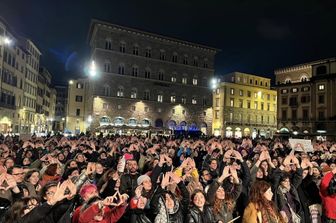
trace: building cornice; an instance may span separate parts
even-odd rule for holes
[[[96,19],[92,19],[91,22],[88,35],[88,41],[91,42],[91,38],[93,35],[94,29],[96,25],[102,27],[113,30],[121,31],[140,36],[148,38],[167,42],[190,47],[214,53],[215,54],[221,51],[220,49],[210,47],[200,44],[198,44],[174,38],[148,32],[135,29],[114,24]]]

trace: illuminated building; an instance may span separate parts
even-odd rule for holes
[[[281,133],[294,133],[302,135],[313,135],[336,136],[336,84],[335,80],[336,66],[336,58],[329,58],[331,59],[320,60],[288,67],[282,68],[275,70],[276,82],[279,97],[278,110],[278,128]]]
[[[214,59],[217,49],[176,39],[100,21],[92,20],[88,37],[91,49],[91,59],[94,63],[89,64],[88,76],[86,80],[88,91],[85,101],[85,110],[82,118],[80,113],[78,119],[87,122],[91,119],[91,127],[95,128],[104,125],[151,126],[161,128],[168,128],[176,130],[201,130],[207,134],[211,133],[212,109],[212,103],[211,90],[209,86],[210,81],[214,74]],[[70,101],[77,96],[70,93],[69,106],[73,106]]]
[[[254,138],[258,136],[267,138],[272,137],[276,130],[276,111],[277,95],[276,91],[271,89],[270,83],[270,79],[245,73],[235,72],[224,76],[213,91],[213,122],[212,126],[214,135],[219,135],[227,137],[234,137],[238,138],[246,136],[249,136]]]

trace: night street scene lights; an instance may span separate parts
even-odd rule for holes
[[[214,90],[218,87],[218,82],[219,84],[220,80],[219,78],[213,78],[211,81],[211,89]]]
[[[97,70],[96,65],[94,60],[92,60],[89,68],[89,76],[92,77],[96,77],[97,75]]]
[[[6,37],[0,37],[0,46],[3,45],[11,46],[10,45],[12,44],[12,40],[10,38]]]

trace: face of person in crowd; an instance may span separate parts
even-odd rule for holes
[[[173,199],[171,195],[167,193],[165,195],[165,203],[168,210],[172,210],[173,209],[175,204]]]
[[[144,180],[142,184],[143,184],[143,187],[145,191],[150,191],[152,188],[152,184],[150,179],[145,179],[147,180]]]
[[[77,168],[78,166],[76,161],[71,161],[69,165],[70,168]]]
[[[225,198],[225,192],[224,188],[220,186],[217,190],[216,193],[216,198],[222,200],[226,199]]]
[[[248,154],[246,150],[242,150],[241,153],[242,157],[246,157]]]
[[[120,179],[118,178],[115,185],[115,188],[119,188],[120,186]]]
[[[144,209],[146,205],[147,201],[147,198],[142,196],[140,196],[139,200],[138,198],[137,207],[139,209]]]
[[[26,157],[26,158],[23,159],[23,166],[27,166],[31,164],[31,163],[30,159]]]
[[[211,170],[216,170],[218,165],[217,166],[217,161],[216,160],[212,160],[209,166]]]
[[[256,178],[261,179],[262,179],[264,175],[262,170],[259,168],[256,174]]]
[[[23,182],[24,178],[24,172],[22,168],[15,168],[17,167],[13,168],[13,170],[12,174],[16,182],[19,183]]]
[[[284,179],[282,182],[281,180],[281,185],[282,187],[288,189],[286,190],[290,190],[290,180],[291,179],[288,178]]]
[[[203,209],[205,203],[205,199],[204,195],[200,192],[199,192],[197,193],[196,193],[193,199],[193,202],[195,206],[201,209]]]
[[[32,152],[31,151],[27,151],[25,155],[25,157],[30,158],[32,157]]]
[[[73,177],[78,177],[80,174],[78,170],[74,170],[69,176],[68,178],[71,179]]]
[[[290,172],[292,170],[291,165],[285,165],[284,168],[285,173],[286,172]]]
[[[167,161],[167,165],[171,166],[172,164],[172,160],[168,155],[166,161]]]
[[[336,167],[336,163],[332,163],[331,165],[330,163],[330,168],[333,169],[335,169]]]
[[[76,159],[77,162],[81,163],[85,162],[85,159],[83,154],[79,154]]]
[[[62,171],[62,169],[60,165],[57,165],[56,173],[57,175],[61,175]]]
[[[278,160],[276,159],[272,159],[272,162],[275,167],[278,167]]]
[[[26,215],[27,214],[36,207],[37,207],[38,203],[39,202],[35,199],[30,199],[27,204],[27,206],[24,211],[23,215]]]
[[[7,161],[6,159],[5,165],[7,169],[8,169],[14,166],[14,161],[12,159],[8,159]]]
[[[320,172],[318,168],[316,167],[315,167],[312,169],[313,173],[314,178],[315,177],[319,177],[320,176]]]
[[[37,185],[37,184],[39,181],[39,172],[33,172],[31,176],[29,177],[28,181],[33,185]]]
[[[99,174],[103,174],[104,170],[104,166],[103,168],[102,164],[98,163],[96,163],[96,173]]]
[[[309,170],[305,169],[305,171],[304,169],[302,175],[303,177],[304,180],[308,174]]]
[[[253,167],[252,166],[252,162],[249,160],[247,160],[246,163],[249,168]]]
[[[130,173],[136,173],[138,169],[138,166],[136,161],[132,160],[131,159],[128,163],[128,169]]]
[[[27,188],[23,188],[22,192],[23,190],[23,197],[29,197],[30,193],[29,195],[29,192]]]
[[[106,159],[107,158],[106,153],[101,153],[100,155],[100,159]]]
[[[65,157],[61,152],[58,156],[58,160],[61,162],[64,161]]]
[[[44,197],[45,200],[50,201],[51,201],[51,200],[53,197],[57,189],[57,188],[56,186],[52,186],[48,188],[46,192],[46,195]]]
[[[202,176],[205,181],[208,181],[212,179],[212,177],[210,173],[208,172],[210,171],[204,170],[202,174]]]
[[[268,165],[267,161],[262,161],[260,165],[266,172],[268,169]]]
[[[273,196],[273,193],[270,186],[267,191],[263,194],[265,198],[269,201],[271,201]]]

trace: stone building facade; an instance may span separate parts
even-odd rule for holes
[[[336,91],[335,93],[336,85],[335,79],[336,67],[336,58],[330,58],[328,59],[315,61],[275,70],[277,89],[279,97],[278,110],[278,127],[281,132],[292,133],[306,135],[322,135],[336,137]]]
[[[213,131],[215,135],[219,135],[227,137],[233,137],[238,138],[247,136],[254,138],[258,136],[268,138],[272,137],[276,130],[277,124],[276,120],[277,108],[277,94],[276,90],[271,89],[270,83],[270,79],[259,76],[238,72],[233,72],[224,76],[213,91]]]
[[[212,98],[209,83],[214,74],[214,57],[219,50],[205,46],[117,25],[96,20],[92,20],[88,36],[92,54],[91,59],[95,62],[97,76],[86,79],[89,85],[86,103],[85,118],[92,117],[92,125],[95,127],[106,124],[151,126],[158,127],[164,127],[177,130],[201,130],[207,134],[211,134],[212,114]]]

